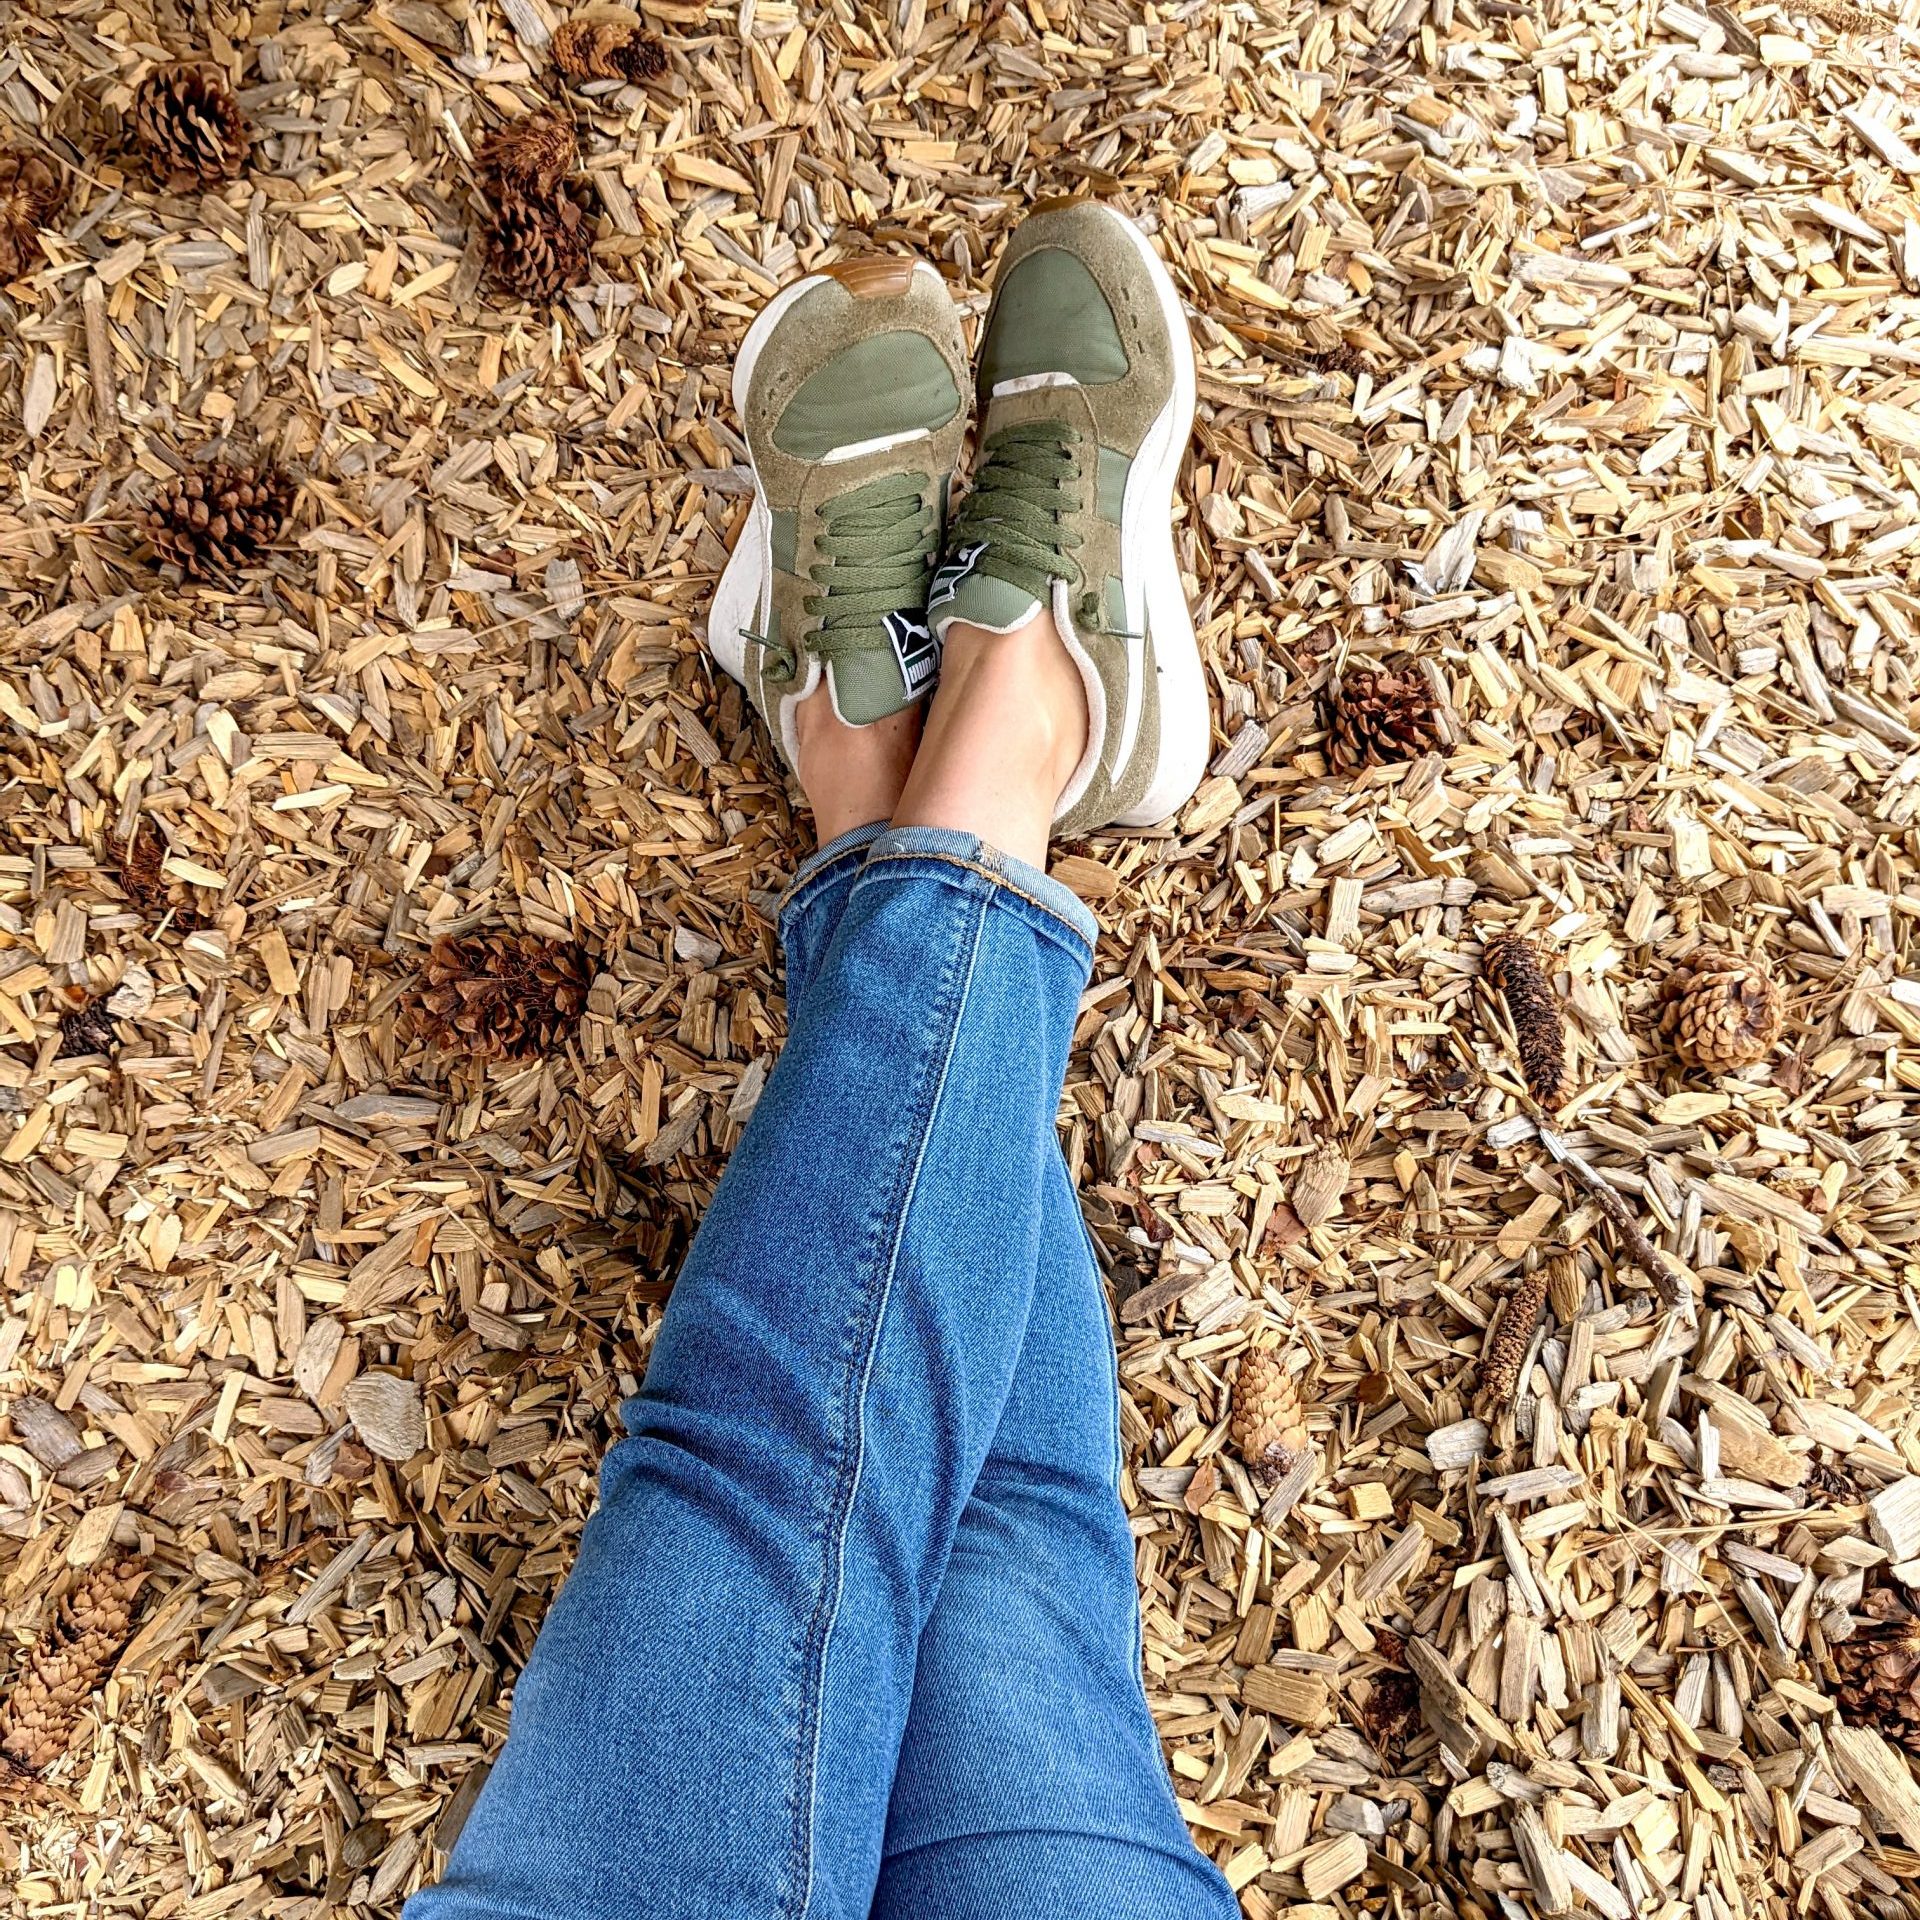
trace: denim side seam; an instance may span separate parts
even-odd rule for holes
[[[1092,947],[1080,930],[1062,917],[1056,909],[1023,887],[1007,873],[985,863],[946,852],[919,850],[902,850],[872,854],[863,865],[863,877],[890,865],[901,863],[931,863],[953,867],[986,882],[991,893],[1011,896],[1044,920],[1045,924],[1035,930],[1054,939],[1090,965],[1093,957]]]
[[[828,1554],[828,1575],[803,1648],[801,1749],[805,1758],[795,1777],[792,1844],[787,1880],[796,1893],[792,1904],[783,1906],[784,1920],[805,1920],[813,1898],[818,1771],[831,1643],[844,1593],[845,1553],[864,1465],[866,1402],[910,1209],[950,1073],[986,926],[986,900],[982,898],[974,915],[970,936],[959,934],[931,1011],[951,1020],[945,1050],[903,1133],[903,1145],[912,1149],[896,1199],[876,1226],[891,1220],[892,1230],[866,1330],[864,1352],[851,1353],[842,1395],[852,1402],[841,1424],[850,1441],[839,1467],[828,1515],[828,1538],[819,1542]]]

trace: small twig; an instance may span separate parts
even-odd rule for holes
[[[1662,1301],[1692,1323],[1694,1316],[1692,1276],[1676,1259],[1655,1247],[1616,1188],[1568,1146],[1564,1138],[1543,1124],[1537,1128],[1538,1137],[1552,1159],[1562,1166],[1591,1194],[1620,1235],[1634,1263],[1649,1275]]]

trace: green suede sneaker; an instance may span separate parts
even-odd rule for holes
[[[1173,544],[1171,498],[1189,436],[1196,393],[1191,342],[1177,290],[1146,237],[1118,211],[1091,201],[1042,202],[1015,233],[1003,257],[983,337],[978,378],[981,431],[973,490],[959,508],[926,607],[937,641],[955,621],[1008,632],[1047,607],[1087,686],[1089,747],[1058,805],[1055,827],[1068,835],[1104,825],[1145,826],[1165,819],[1193,792],[1205,768],[1210,741],[1206,685]]]
[[[939,648],[924,619],[927,586],[943,535],[948,490],[965,429],[966,360],[959,318],[938,272],[927,263],[889,256],[850,262],[804,278],[778,294],[748,330],[731,387],[748,445],[755,481],[750,517],[723,572],[708,617],[708,645],[717,662],[745,686],[790,763],[795,760],[794,709],[826,676],[838,717],[852,725],[872,724],[926,696],[937,676]]]

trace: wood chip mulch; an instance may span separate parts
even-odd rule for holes
[[[751,315],[790,276],[861,250],[917,248],[979,315],[997,247],[1042,193],[1108,193],[1150,225],[1194,309],[1202,402],[1179,536],[1216,701],[1210,778],[1166,831],[1063,848],[1060,870],[1106,924],[1062,1113],[1063,1138],[1114,1284],[1150,1692],[1185,1813],[1249,1916],[1909,1913],[1920,1855],[1920,1643],[1905,1596],[1920,1577],[1920,1189],[1908,1174],[1920,1048],[1920,208],[1914,1],[1364,0],[1352,7],[1054,0],[661,3],[557,70],[548,0],[138,10],[0,4],[0,139],[54,167],[8,161],[0,363],[0,1679],[34,1770],[0,1798],[8,1911],[197,1920],[396,1914],[465,1817],[688,1239],[785,1029],[771,907],[806,842],[769,749],[702,656],[698,624],[748,497],[728,373]],[[492,1059],[420,1016],[429,954],[527,953],[522,936],[584,970],[578,1011]],[[489,133],[544,108],[574,127],[565,244],[493,288],[475,157]],[[292,507],[195,578],[145,533],[184,476],[218,464],[287,476]],[[1780,1034],[1751,1065],[1684,1064],[1663,1024],[1663,986],[1702,949],[1737,956]],[[137,90],[170,61],[221,76],[239,114],[205,182],[142,151]],[[1502,936],[1530,942],[1564,1025],[1564,1085],[1535,1107],[1484,954]],[[1252,1471],[1233,1446],[1232,1386],[1253,1348],[1287,1436]],[[67,1654],[93,1569],[144,1569],[128,1618]],[[1695,1004],[1696,1035],[1754,1024]]]

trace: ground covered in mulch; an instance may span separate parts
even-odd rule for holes
[[[983,0],[653,6],[659,71],[565,79],[547,0],[0,6],[0,132],[43,167],[0,171],[0,802],[0,1707],[10,1910],[199,1919],[396,1912],[464,1817],[690,1235],[784,1032],[771,905],[808,843],[767,745],[701,655],[699,620],[748,496],[727,375],[753,311],[795,272],[875,248],[923,251],[977,316],[999,243],[1041,193],[1108,193],[1152,228],[1193,309],[1202,398],[1179,533],[1214,695],[1215,763],[1165,830],[1064,848],[1060,871],[1106,922],[1061,1121],[1116,1299],[1150,1693],[1194,1835],[1267,1916],[1908,1912],[1920,1859],[1920,1657],[1903,1598],[1920,1571],[1916,1127],[1920,262],[1914,1],[1372,0],[1349,7]],[[576,131],[565,242],[530,265],[486,225],[474,164],[487,133],[549,105]],[[156,170],[135,89],[160,61],[223,74],[251,131],[237,150],[189,127]],[[1481,960],[1507,934],[1529,940],[1565,1029],[1560,1086],[1544,1083],[1538,1007],[1516,1009]],[[1664,1004],[1726,948],[1780,1028],[1742,1065],[1727,1000]],[[212,489],[240,515],[210,532],[188,510]]]

